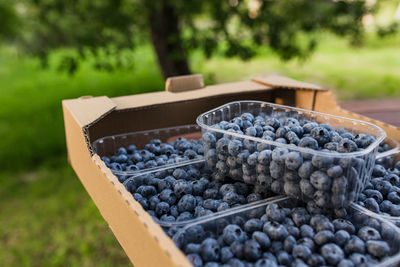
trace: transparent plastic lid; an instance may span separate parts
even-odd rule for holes
[[[259,101],[234,101],[226,104],[206,112],[198,116],[196,120],[197,124],[203,129],[229,135],[234,137],[247,139],[257,142],[286,148],[292,150],[316,155],[332,157],[332,156],[345,158],[362,156],[371,152],[385,139],[386,135],[385,131],[379,127],[371,123],[363,121],[314,111],[298,108],[291,107]],[[290,145],[255,137],[228,131],[216,128],[214,125],[224,120],[228,121],[236,116],[243,114],[243,113],[248,112],[254,115],[259,114],[265,114],[288,113],[289,117],[304,116],[313,121],[326,123],[335,128],[343,127],[357,133],[367,133],[375,137],[375,141],[366,148],[360,151],[341,153],[320,151],[307,148]]]

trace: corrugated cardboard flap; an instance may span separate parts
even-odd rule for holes
[[[165,87],[166,91],[171,92],[179,92],[192,90],[199,89],[204,87],[203,76],[200,74],[195,74],[191,75],[185,75],[181,76],[171,77],[166,80]]]
[[[319,90],[327,90],[315,84],[298,81],[284,76],[283,76],[276,74],[266,74],[262,75],[259,75],[252,79],[252,81],[256,82],[273,87],[274,88],[281,88],[298,89]]]
[[[114,110],[116,107],[115,103],[109,98],[105,96],[101,96],[99,97],[84,97],[78,99],[64,100],[62,102],[64,106],[68,108],[72,115],[75,119],[80,125],[82,127],[89,125]]]

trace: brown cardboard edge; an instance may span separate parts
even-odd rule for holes
[[[138,219],[149,232],[154,239],[160,246],[168,257],[170,257],[175,266],[192,266],[187,258],[176,246],[173,242],[172,239],[167,236],[162,229],[143,208],[132,196],[118,179],[112,172],[104,163],[99,156],[96,154],[92,156],[93,161],[113,186],[118,193],[123,199],[126,204],[131,208],[133,212],[137,215]],[[113,233],[116,229],[114,227]]]
[[[169,92],[177,93],[180,92],[193,90],[203,88],[204,86],[203,76],[200,74],[193,74],[191,75],[186,75],[182,76],[170,77],[166,80],[165,86],[165,90]]]
[[[70,157],[70,163],[85,188],[105,220],[109,223],[111,229],[124,249],[131,262],[139,266],[191,266],[188,260],[173,242],[151,218],[149,214],[145,212],[139,203],[132,199],[127,201],[127,191],[123,186],[105,165],[98,156],[91,157],[88,151],[83,131],[79,123],[70,111],[66,105],[63,105],[64,117],[66,128],[67,142],[68,150]],[[133,242],[131,237],[140,239]]]
[[[264,75],[259,75],[250,80],[256,82],[275,88],[301,89],[308,90],[328,90],[326,89],[325,89],[320,86],[310,83],[300,81],[292,79],[288,77],[276,74],[262,74]]]

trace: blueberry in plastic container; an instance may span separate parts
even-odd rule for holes
[[[357,195],[368,181],[368,176],[373,167],[373,159],[380,143],[385,136],[383,130],[369,123],[323,114],[256,101],[240,101],[230,103],[200,115],[197,119],[197,123],[202,129],[202,133],[209,139],[209,134],[214,135],[216,142],[215,147],[205,148],[206,155],[208,149],[216,152],[221,174],[232,179],[231,175],[237,173],[237,168],[242,168],[243,175],[242,179],[249,184],[254,184],[260,181],[269,181],[263,185],[266,189],[278,194],[285,194],[307,202],[311,202],[321,208],[341,209],[345,207],[352,201],[356,200]],[[245,129],[240,121],[243,113],[251,113],[255,119],[247,121]],[[228,129],[223,129],[221,117],[230,124],[236,124]],[[229,152],[231,146],[231,155],[238,155],[235,163],[226,157]],[[235,171],[226,170],[225,165],[228,169],[233,167]],[[235,179],[240,179],[240,175],[235,175]],[[210,159],[207,163],[213,163]]]
[[[234,213],[230,212],[184,227],[173,235],[173,239],[179,248],[186,253],[188,257],[193,253],[200,255],[203,265],[212,264],[220,265],[228,263],[237,266],[318,266],[326,265],[333,266],[384,266],[393,264],[399,261],[395,256],[400,250],[400,230],[389,222],[378,217],[374,218],[351,206],[347,210],[347,215],[341,219],[329,212],[324,215],[320,214],[314,214],[300,203],[292,209],[294,200],[281,198],[280,202],[266,201],[248,208],[244,208]],[[197,239],[190,238],[193,227],[205,235]],[[259,227],[260,221],[263,225],[261,232]],[[200,246],[205,250],[198,252]],[[294,225],[300,226],[301,230]],[[251,211],[256,209],[256,213]],[[279,222],[273,219],[277,218]]]

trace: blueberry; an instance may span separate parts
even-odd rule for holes
[[[226,244],[231,244],[236,241],[243,242],[245,241],[247,237],[245,232],[237,225],[233,224],[229,224],[231,225],[226,226],[223,231],[223,237]]]
[[[184,251],[185,251],[185,254],[197,253],[195,254],[201,253],[201,244],[200,244],[191,243],[187,244]]]
[[[278,129],[281,125],[281,124],[276,118],[272,118],[270,117],[265,120],[265,124],[274,128],[274,129]]]
[[[174,187],[174,191],[177,196],[180,197],[186,194],[191,194],[192,192],[192,188],[191,184],[184,180],[179,180],[175,183]]]
[[[268,236],[264,233],[259,231],[255,231],[254,233],[253,231],[252,238],[253,240],[257,241],[261,248],[261,249],[265,250],[269,248],[271,244],[271,242]]]
[[[332,192],[338,194],[346,192],[347,184],[347,179],[345,177],[341,176],[342,177],[335,178],[333,179],[332,186]]]
[[[386,181],[379,178],[375,178],[370,182],[375,182],[374,184],[374,188],[378,191],[382,193],[383,195],[387,195],[391,190],[392,185],[391,184],[389,181]]]
[[[297,241],[297,245],[303,245],[307,247],[313,252],[315,249],[315,244],[313,240],[313,239],[306,237],[302,238],[301,238]]]
[[[366,256],[362,254],[358,253],[354,253],[350,255],[349,258],[353,263],[356,266],[362,266],[367,264],[368,262],[368,260]]]
[[[289,253],[292,253],[293,248],[296,246],[296,238],[294,236],[290,235],[286,237],[284,241],[283,246],[284,250]]]
[[[325,260],[321,255],[317,254],[312,254],[307,260],[307,264],[314,267],[323,266],[326,264]]]
[[[230,248],[233,254],[236,258],[243,259],[244,257],[244,247],[243,242],[238,241],[234,241],[234,242],[230,244]],[[229,265],[229,262],[228,263]]]
[[[353,223],[348,220],[340,218],[341,219],[336,219],[332,221],[335,231],[343,230],[349,233],[350,234],[354,234],[355,232],[355,228],[353,224]]]
[[[344,256],[344,252],[343,251],[340,247],[333,243],[328,243],[330,244],[325,244],[321,249],[321,254],[325,259],[328,264],[335,265],[341,260],[342,260]]]
[[[311,137],[304,137],[299,141],[298,146],[301,147],[308,148],[313,150],[317,150],[318,148],[318,144],[317,140]]]
[[[177,218],[176,221],[180,222],[183,221],[187,221],[193,219],[193,216],[191,212],[185,212],[181,213]]]
[[[285,138],[287,139],[290,144],[294,144],[296,145],[298,144],[300,140],[296,133],[292,131],[290,131],[285,134]]]
[[[154,186],[142,185],[137,188],[137,193],[141,194],[142,196],[147,198],[149,197],[157,194],[157,191],[155,187]]]
[[[284,172],[284,168],[282,164],[281,164],[276,161],[272,161],[269,168],[271,177],[275,178],[273,179],[278,179],[282,177]]]
[[[299,184],[296,182],[285,182],[284,185],[284,191],[286,195],[297,198],[301,197],[301,190]]]
[[[220,253],[220,259],[222,263],[226,263],[234,256],[230,248],[228,247],[222,247]]]
[[[381,204],[379,206],[380,211],[383,212],[390,212],[391,209],[393,205],[391,201],[387,200],[383,200]]]
[[[294,258],[298,258],[304,261],[308,261],[307,260],[311,255],[312,254],[311,249],[304,245],[297,245],[293,248],[292,253],[292,254]]]
[[[203,262],[200,256],[200,255],[193,253],[189,254],[188,253],[187,257],[189,260],[193,265],[193,266],[198,267],[203,266]]]
[[[332,232],[334,232],[334,225],[328,220],[323,220],[321,221],[314,227],[317,232],[323,231],[324,230],[328,230]]]
[[[352,235],[350,239],[346,244],[344,249],[345,249],[346,254],[357,253],[364,253],[365,251],[365,245],[364,241],[357,236],[353,235]]]
[[[309,122],[303,125],[304,134],[305,133],[310,133],[312,129],[316,128],[317,126],[318,128],[318,124],[314,122]]]
[[[196,201],[195,197],[189,194],[185,195],[184,195],[179,201],[177,205],[179,212],[183,212],[187,211],[190,212],[194,211],[194,210],[196,206]]]
[[[388,255],[390,251],[390,248],[387,242],[384,241],[370,240],[366,242],[367,252],[375,257],[380,258],[384,257]]]
[[[161,202],[157,195],[150,197],[149,202],[149,207],[151,210],[155,210],[157,205]]]
[[[220,247],[218,243],[215,239],[211,238],[208,238],[204,240],[201,245],[201,253],[203,260],[208,261],[218,261],[220,256]]]
[[[310,133],[311,137],[312,137],[317,141],[320,146],[322,146],[330,140],[330,136],[329,132],[326,128],[322,127],[316,127],[312,129]]]
[[[258,242],[257,242],[254,240],[247,240],[244,245],[244,256],[247,260],[251,261],[255,261],[259,259],[260,258],[262,254],[261,247]]]
[[[310,217],[311,217],[308,213],[306,209],[302,208],[294,208],[292,211],[292,217],[293,221],[298,227],[304,224],[306,224],[310,221]]]
[[[285,160],[288,153],[289,153],[288,149],[280,147],[276,147],[273,151],[272,153],[272,157],[273,161],[274,161],[280,164],[285,164]]]
[[[266,222],[263,227],[263,232],[267,234],[272,240],[284,240],[289,234],[286,228],[282,225],[277,222],[273,221],[271,222]]]
[[[250,154],[247,160],[248,165],[253,166],[255,166],[258,162],[258,158],[259,152],[255,152],[251,154]]]
[[[390,182],[391,185],[394,186],[400,187],[400,179],[398,175],[392,173],[384,176],[384,180]]]
[[[392,202],[392,203],[398,205],[396,204],[400,204],[400,192],[393,191],[391,192],[387,195],[388,200]]]
[[[301,225],[300,230],[301,236],[303,237],[314,238],[314,232],[313,228],[309,225],[307,224],[303,224],[305,225]]]
[[[278,138],[274,140],[276,141],[274,142],[285,144],[287,144],[287,142],[285,138]]]
[[[314,188],[311,184],[309,180],[305,179],[301,179],[299,185],[300,183],[300,189],[302,193],[306,196],[310,198],[313,198],[314,192],[315,194],[315,190]]]
[[[291,264],[292,260],[292,257],[285,251],[279,251],[277,254],[277,260],[279,264],[287,266],[287,265]]]
[[[299,176],[303,179],[309,179],[310,176],[313,171],[313,166],[311,162],[312,161],[305,161],[300,167],[298,170],[298,172]]]
[[[265,150],[261,151],[258,155],[258,163],[263,164],[261,165],[266,165],[270,163],[272,158],[272,151],[270,150]]]
[[[169,213],[170,209],[170,205],[168,203],[164,202],[159,202],[156,206],[155,211],[157,215],[157,216],[161,216],[165,214]]]
[[[341,166],[337,165],[335,166],[334,166],[328,169],[327,172],[328,176],[333,177],[331,178],[336,178],[340,177],[343,173],[343,170]]]
[[[314,238],[315,243],[320,246],[330,242],[334,241],[335,237],[334,233],[332,231],[326,230],[324,230],[317,233]]]
[[[283,243],[280,241],[272,241],[270,246],[269,251],[275,254],[275,255],[280,251],[283,249]]]
[[[378,231],[374,228],[368,226],[364,226],[358,231],[358,235],[361,239],[365,241],[372,240],[377,240],[381,239],[381,236]]]
[[[333,158],[328,156],[325,156],[315,155],[312,157],[312,161],[311,161],[314,167],[315,167],[322,170],[327,170],[332,166],[333,162]]]
[[[233,205],[239,202],[239,197],[237,193],[233,191],[230,191],[226,193],[223,197],[223,201],[228,203],[229,205]]]
[[[357,151],[357,144],[351,140],[347,138],[344,138],[339,142],[338,147],[338,152],[343,153],[347,153]]]
[[[279,205],[274,203],[275,204],[271,204],[267,205],[266,210],[266,214],[269,219],[273,221],[281,222],[285,219],[285,215],[284,211]]]
[[[214,211],[214,212],[217,211],[218,207],[220,203],[220,201],[219,200],[209,199],[205,199],[203,203],[202,204],[205,209],[208,209]]]
[[[238,154],[242,152],[243,146],[242,142],[238,140],[233,140],[229,143],[228,148],[228,153],[231,155],[236,157]]]
[[[325,191],[329,190],[331,187],[332,181],[325,172],[320,171],[316,171],[311,174],[310,179],[311,184],[318,190]]]
[[[252,193],[248,195],[247,198],[247,202],[249,203],[254,202],[260,200],[261,200],[261,195],[256,193]]]
[[[287,126],[282,126],[278,128],[275,133],[277,138],[285,138],[286,134],[290,132],[292,130]]]
[[[303,159],[300,153],[298,152],[291,152],[287,154],[285,161],[286,167],[290,170],[296,170],[302,165],[303,161]]]
[[[262,230],[263,226],[263,224],[260,219],[253,218],[248,220],[247,220],[244,225],[244,230],[249,233],[253,233],[253,232]]]
[[[357,145],[358,146],[363,148],[367,148],[370,145],[375,141],[375,138],[370,135],[362,134],[357,134],[353,139]]]
[[[244,183],[240,182],[236,182],[235,184],[234,182],[234,186],[236,191],[239,195],[248,195],[249,191],[249,186]]]
[[[370,210],[374,212],[379,212],[379,205],[375,199],[373,198],[367,198],[364,202],[365,207]]]
[[[342,259],[338,264],[337,266],[340,267],[354,267],[354,263],[351,260],[347,259]]]
[[[300,235],[300,229],[297,227],[293,225],[289,225],[288,227],[287,225],[287,229],[290,235],[292,235],[296,238],[298,238]]]
[[[330,143],[326,143],[324,146],[325,149],[332,151],[337,151],[338,149],[338,143],[336,142],[328,142]]]
[[[373,169],[372,174],[375,177],[381,177],[385,176],[386,172],[386,169],[381,165],[375,165]]]

